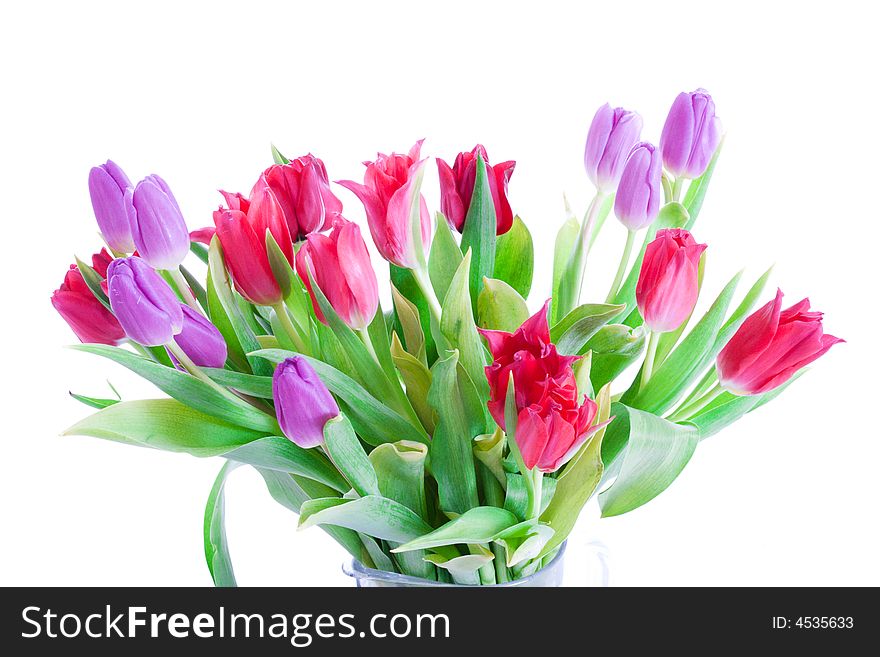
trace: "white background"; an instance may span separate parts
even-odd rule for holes
[[[58,434],[90,410],[67,397],[68,390],[104,397],[108,377],[128,399],[157,392],[111,362],[62,349],[75,338],[48,303],[74,254],[85,258],[99,245],[85,181],[90,167],[112,157],[135,179],[154,171],[169,180],[191,228],[207,225],[220,199],[216,188],[247,191],[270,159],[270,141],[291,157],[311,151],[325,160],[332,179],[359,178],[375,151],[405,151],[418,138],[427,137],[423,153],[448,159],[480,140],[493,160],[516,159],[510,199],[534,234],[539,261],[530,306],[537,308],[548,293],[550,244],[562,219],[562,192],[581,213],[592,193],[582,167],[583,138],[596,107],[608,100],[644,115],[644,138],[657,141],[666,111],[677,92],[703,86],[713,94],[727,132],[726,146],[694,235],[710,245],[702,308],[739,267],[752,280],[775,261],[774,278],[791,303],[806,295],[826,314],[826,330],[846,339],[778,400],[701,445],[682,476],[654,502],[622,517],[600,520],[593,504],[583,516],[569,557],[583,562],[587,540],[600,539],[610,552],[613,585],[880,585],[877,470],[880,457],[876,402],[878,109],[876,20],[864,2],[610,3],[501,2],[383,3],[153,3],[18,3],[3,10],[0,175],[2,183],[2,474],[0,480],[0,583],[8,585],[210,585],[201,542],[203,505],[220,463]],[[341,550],[318,529],[296,533],[296,518],[273,502],[256,473],[241,468],[228,485],[228,535],[241,584],[344,585]],[[624,230],[611,218],[593,257],[587,298],[603,297],[622,245]],[[363,209],[350,193],[337,187],[349,218],[363,223]],[[430,207],[439,207],[434,164],[425,187]]]

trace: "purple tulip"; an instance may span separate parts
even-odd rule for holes
[[[662,193],[662,164],[659,151],[649,142],[640,142],[633,149],[627,159],[616,193],[614,205],[615,214],[628,230],[635,232],[651,224],[658,215]]]
[[[591,180],[601,193],[612,193],[616,188],[628,155],[634,144],[638,141],[642,127],[642,119],[638,114],[619,107],[613,109],[607,103],[598,109],[592,121],[587,137],[584,160],[586,171]]]
[[[339,408],[328,390],[309,363],[302,356],[293,356],[279,364],[273,375],[273,394],[278,422],[285,436],[301,447],[306,448],[314,447],[323,443],[323,428],[327,421],[339,415]]]
[[[721,122],[715,114],[715,105],[711,96],[703,88],[690,93],[679,93],[670,110],[662,131],[660,143],[664,165],[673,176],[692,179],[698,177],[704,173],[720,141],[722,133]]]
[[[150,265],[156,269],[172,270],[178,267],[188,252],[190,245],[189,233],[177,202],[164,180],[157,175],[150,175],[137,184],[133,194],[134,213],[132,217],[131,226],[134,243],[140,256]]]
[[[92,168],[89,174],[88,185],[94,212],[101,234],[111,249],[119,253],[132,253],[135,248],[131,232],[131,218],[134,214],[132,184],[122,169],[109,159],[105,164]]]
[[[180,302],[170,287],[148,264],[138,257],[130,257],[113,260],[107,270],[108,292],[111,309],[128,337],[136,342],[146,346],[157,346],[167,344],[182,330],[184,318]]]
[[[220,368],[224,366],[227,356],[227,346],[221,333],[205,316],[187,306],[182,304],[183,319],[182,330],[175,337],[175,341],[188,357],[198,366]]]

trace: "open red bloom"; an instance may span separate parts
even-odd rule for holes
[[[501,331],[480,330],[487,341],[494,360],[485,370],[490,387],[489,411],[500,427],[505,428],[504,409],[509,380],[512,373],[518,417],[515,438],[526,466],[530,469],[537,467],[544,472],[555,471],[571,458],[577,450],[599,426],[592,426],[598,410],[597,404],[586,396],[581,405],[572,365],[579,357],[559,355],[555,345],[551,344],[547,317],[548,301],[540,311],[528,319],[513,334]]]

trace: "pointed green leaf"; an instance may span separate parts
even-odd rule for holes
[[[532,283],[534,266],[534,248],[531,234],[526,226],[519,216],[515,216],[510,230],[506,233],[497,237],[495,265],[493,277],[505,282],[518,292],[524,299],[528,298]]]
[[[624,306],[608,304],[585,304],[577,307],[551,328],[550,333],[552,342],[556,344],[559,353],[567,355],[576,355],[580,353],[586,343],[609,321],[623,310]]]
[[[425,337],[417,307],[405,297],[392,285],[391,290],[395,312],[403,332],[403,338],[408,352],[414,357],[427,364],[426,358]]]
[[[269,469],[310,478],[337,492],[345,492],[350,489],[348,482],[327,459],[318,450],[302,448],[285,437],[277,436],[267,436],[234,448],[221,455],[227,459],[265,469]]]
[[[273,160],[276,164],[282,165],[285,164],[289,164],[289,159],[287,158],[272,144],[271,149]]]
[[[575,216],[569,216],[558,232],[555,241],[553,263],[552,294],[553,301],[550,308],[550,325],[556,324],[575,304],[575,270],[580,264],[572,261],[572,256],[575,252],[580,229],[580,224]]]
[[[203,527],[204,545],[206,561],[213,580],[216,587],[233,587],[237,585],[229,552],[225,529],[225,505],[224,486],[227,475],[239,465],[228,461],[221,469],[214,483],[206,505]]]
[[[428,433],[433,433],[435,428],[434,412],[428,402],[428,396],[432,380],[432,376],[430,371],[423,362],[404,350],[395,332],[392,338],[391,352],[394,363],[405,385],[406,393],[422,424]]]
[[[439,299],[444,299],[453,278],[463,258],[462,252],[455,239],[445,217],[439,211],[436,215],[436,232],[431,247],[429,261],[429,276],[435,292]]]
[[[484,506],[471,509],[458,517],[448,522],[439,528],[411,540],[391,551],[397,553],[421,549],[429,549],[458,544],[478,544],[487,543],[494,540],[506,530],[520,523],[515,515],[504,509]]]
[[[474,187],[464,224],[461,249],[465,253],[471,250],[472,256],[469,281],[470,298],[474,306],[481,290],[483,278],[493,276],[495,261],[496,237],[496,213],[488,181],[486,164],[482,156],[478,154],[477,157]]]
[[[369,496],[350,500],[339,498],[325,498],[308,500],[301,505],[299,525],[301,530],[311,526],[328,524],[351,529],[368,535],[380,540],[396,541],[402,543],[430,532],[431,528],[411,509],[395,501],[380,496]]]
[[[358,439],[351,424],[345,416],[340,415],[327,421],[324,427],[324,434],[325,448],[331,460],[356,492],[362,496],[379,495],[379,488],[376,474],[368,457]]]
[[[485,278],[483,288],[479,295],[477,306],[477,314],[481,328],[511,332],[515,331],[529,316],[529,312],[526,302],[518,292],[504,281],[495,279]]]
[[[438,554],[426,555],[425,560],[449,572],[454,582],[459,585],[481,585],[480,569],[493,561],[494,557],[492,553],[484,549],[475,554],[462,555],[450,559]]]
[[[603,327],[590,339],[582,349],[582,353],[590,352],[592,356],[590,375],[593,388],[600,389],[613,380],[639,358],[644,348],[645,342],[645,332],[643,326],[634,329],[622,324],[611,324]]]

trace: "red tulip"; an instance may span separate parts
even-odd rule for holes
[[[509,379],[512,372],[518,418],[515,439],[528,469],[536,467],[543,472],[555,471],[570,459],[587,438],[600,427],[592,425],[598,410],[596,403],[587,397],[579,404],[579,395],[572,365],[579,357],[560,355],[550,339],[547,317],[548,304],[520,326],[513,334],[501,331],[480,330],[487,340],[494,362],[485,369],[490,388],[489,411],[500,427],[505,428],[504,410]]]
[[[429,243],[431,234],[431,221],[424,198],[420,196],[421,245],[416,245],[410,225],[410,211],[424,164],[424,160],[419,160],[420,151],[423,140],[419,140],[406,155],[394,153],[390,155],[379,154],[375,162],[364,162],[367,167],[363,185],[349,180],[338,181],[339,184],[353,192],[364,205],[371,234],[378,251],[388,261],[400,267],[413,269],[418,267],[423,255],[417,252]]]
[[[294,263],[293,248],[289,232],[279,202],[268,184],[262,179],[253,189],[250,199],[246,199],[242,196],[221,191],[229,207],[217,209],[213,215],[217,235],[223,248],[226,264],[238,292],[252,303],[263,305],[273,305],[282,300],[282,293],[270,267],[265,244],[267,230],[271,233],[290,264]]]
[[[81,342],[115,345],[121,342],[125,337],[125,333],[114,316],[95,296],[84,280],[76,265],[71,265],[61,286],[52,294],[51,303],[68,324]],[[92,266],[102,278],[106,277],[107,269],[112,259],[105,249],[92,256]]]
[[[755,395],[769,391],[788,381],[796,372],[821,356],[842,339],[823,333],[822,312],[810,311],[810,302],[806,298],[785,310],[781,310],[783,294],[779,289],[775,298],[747,318],[717,357],[716,363],[720,385],[724,388],[738,395]]]
[[[313,232],[326,230],[331,224],[333,219],[342,213],[342,204],[330,190],[328,176],[323,161],[313,155],[309,154],[282,165],[274,165],[265,170],[263,176],[275,195],[280,205],[292,239],[298,241]]]
[[[494,206],[496,218],[496,231],[499,236],[510,230],[513,222],[513,215],[508,199],[508,182],[513,173],[515,161],[508,161],[490,166],[485,148],[478,144],[472,151],[459,153],[452,168],[443,159],[437,158],[441,192],[441,210],[452,227],[460,232],[464,231],[464,224],[475,186],[477,155],[481,155],[486,165],[488,183]]]
[[[326,324],[325,317],[318,306],[309,278],[309,273],[336,312],[349,327],[357,330],[366,328],[375,316],[378,305],[378,289],[376,277],[371,265],[369,253],[357,225],[338,216],[331,234],[310,233],[296,256],[296,268],[311,296],[316,316]]]
[[[645,323],[651,331],[658,333],[671,331],[679,327],[691,315],[699,294],[698,268],[701,255],[706,248],[706,244],[697,244],[691,234],[685,229],[664,229],[657,232],[656,237],[647,247],[641,267],[636,290],[637,305]]]

